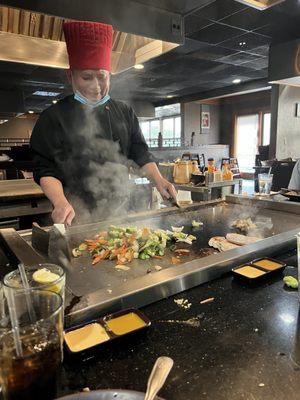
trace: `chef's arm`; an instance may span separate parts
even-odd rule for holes
[[[73,219],[75,215],[74,210],[72,206],[68,201],[65,196],[62,184],[59,180],[54,177],[47,176],[45,177],[41,177],[40,181],[40,185],[43,191],[52,204],[53,206],[52,218],[55,223],[63,223],[69,225],[71,225]]]
[[[154,183],[160,193],[163,197],[168,199],[172,198],[176,201],[177,195],[176,191],[173,185],[162,176],[155,162],[150,162],[146,164],[141,168],[141,171],[148,179]]]

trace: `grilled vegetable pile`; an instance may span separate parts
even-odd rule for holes
[[[148,260],[152,257],[160,259],[164,256],[167,245],[172,248],[175,242],[184,242],[190,244],[197,238],[195,236],[186,234],[182,232],[165,231],[160,229],[154,230],[147,228],[139,229],[135,227],[119,227],[111,225],[107,231],[102,231],[93,239],[87,239],[82,243],[77,248],[73,249],[73,256],[78,257],[87,252],[92,255],[93,260],[92,263],[94,265],[105,259],[116,260],[118,265],[123,265],[129,263],[134,259]]]

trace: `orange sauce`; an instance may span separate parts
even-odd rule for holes
[[[123,335],[143,327],[146,325],[145,321],[140,318],[136,313],[131,312],[131,313],[126,314],[112,319],[107,320],[106,323],[107,326],[114,334],[119,335]]]
[[[282,267],[282,264],[266,259],[263,259],[256,262],[255,261],[255,265],[259,266],[267,270],[274,270],[278,269]]]

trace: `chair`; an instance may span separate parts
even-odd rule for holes
[[[295,161],[274,161],[271,168],[271,174],[273,174],[273,180],[271,190],[274,191],[278,191],[282,188],[287,188],[293,171],[293,169],[296,163]]]

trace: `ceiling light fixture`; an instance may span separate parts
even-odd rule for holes
[[[32,110],[28,110],[29,115],[30,114],[33,114],[35,112]]]
[[[234,79],[232,82],[232,83],[237,84],[241,83],[241,79]]]
[[[61,93],[56,92],[42,91],[37,91],[32,94],[36,96],[51,97],[55,97],[59,95]]]
[[[52,103],[55,104],[57,103],[57,100],[53,100]]]
[[[138,64],[134,65],[134,67],[136,70],[140,70],[144,69],[144,65],[142,64]]]
[[[239,42],[239,46],[244,47],[246,44],[246,42]]]
[[[173,98],[175,96],[171,95],[167,95],[167,98]]]
[[[236,0],[239,2],[247,5],[258,9],[260,10],[264,10],[285,1],[286,0]]]

